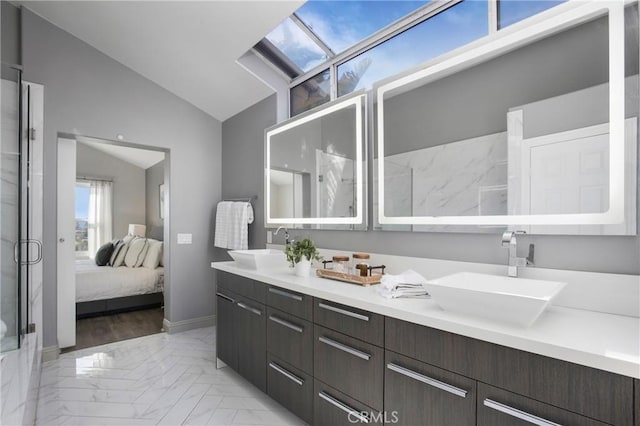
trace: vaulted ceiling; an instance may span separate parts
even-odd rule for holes
[[[212,1],[26,1],[20,3],[42,17],[211,115],[222,121],[270,95],[273,91],[235,61],[300,6],[305,1],[252,1],[236,0]]]

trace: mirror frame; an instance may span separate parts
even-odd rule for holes
[[[270,228],[287,225],[291,226],[300,225],[367,225],[366,181],[367,163],[367,94],[361,90],[349,95],[315,108],[269,128],[265,130],[265,165],[264,169],[265,217],[265,227]],[[271,217],[270,175],[271,155],[270,150],[272,137],[293,128],[351,106],[356,106],[356,159],[356,215],[352,217],[339,217],[277,218]]]
[[[378,209],[378,223],[396,225],[546,225],[604,224],[623,223],[625,216],[624,212],[625,200],[624,188],[625,166],[625,85],[624,48],[625,26],[624,11],[627,1],[607,1],[571,2],[558,6],[558,12],[547,19],[539,20],[519,26],[514,25],[513,31],[488,37],[487,42],[418,71],[379,85],[375,90],[377,103]],[[385,215],[384,166],[384,94],[405,86],[410,88],[421,86],[491,59],[513,50],[607,14],[609,24],[609,144],[610,148],[609,171],[609,210],[602,213],[527,215],[447,216],[399,216],[389,217]]]

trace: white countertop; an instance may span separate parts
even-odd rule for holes
[[[303,278],[295,276],[289,268],[261,271],[251,270],[236,266],[235,262],[212,262],[212,268],[228,272],[294,291],[398,319],[485,341],[640,379],[640,318],[555,306],[549,307],[531,327],[526,328],[445,312],[429,299],[386,299],[378,295],[375,286],[363,287],[316,277]]]

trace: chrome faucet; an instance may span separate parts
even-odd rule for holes
[[[526,233],[523,231],[505,231],[502,236],[502,246],[509,249],[508,277],[518,277],[518,267],[522,267],[530,265],[533,265],[534,251],[534,244],[529,244],[529,252],[527,257],[517,257],[517,244],[516,235]]]
[[[285,243],[285,245],[289,245],[291,244],[290,237],[288,231],[289,230],[285,227],[279,226],[281,227],[278,227],[274,234],[274,235],[278,235],[279,231],[283,229],[284,229]]]

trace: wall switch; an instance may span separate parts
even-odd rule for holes
[[[267,242],[268,244],[272,244],[273,240],[273,232],[271,230],[268,230],[266,231],[267,235]]]
[[[177,236],[177,244],[192,244],[192,234],[190,233],[178,233]]]

